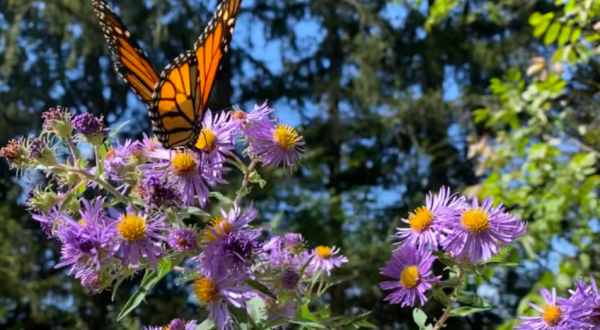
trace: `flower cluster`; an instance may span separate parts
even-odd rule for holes
[[[348,261],[336,247],[320,246],[310,250],[300,234],[275,235],[255,226],[259,211],[252,206],[240,207],[241,198],[249,191],[245,186],[260,178],[254,167],[259,163],[272,166],[295,167],[302,155],[304,143],[296,130],[271,117],[273,110],[264,104],[247,113],[240,110],[213,115],[209,110],[203,120],[197,141],[189,147],[165,149],[155,139],[144,136],[144,140],[110,144],[109,130],[102,119],[89,114],[72,116],[67,109],[58,107],[43,114],[44,128],[41,138],[12,140],[0,153],[14,167],[22,171],[33,168],[44,170],[52,183],[45,187],[32,189],[25,203],[46,234],[61,243],[61,258],[56,268],[64,267],[91,292],[99,292],[141,271],[169,267],[180,272],[191,283],[190,291],[209,313],[209,318],[218,329],[231,329],[235,321],[230,308],[248,308],[249,299],[263,299],[270,319],[294,315],[302,294],[312,294],[307,285],[310,279],[320,279],[322,286],[331,275],[333,269]],[[237,162],[245,178],[234,202],[215,192],[217,184],[226,184],[227,162]],[[211,200],[215,195],[226,207],[204,227],[184,223],[191,215],[208,214],[202,210]],[[190,330],[197,328],[197,322],[174,319],[167,325],[148,329]],[[247,166],[234,151],[238,140],[248,145],[244,154],[252,160]],[[93,149],[93,159],[84,159],[77,149],[81,143],[87,143]],[[84,191],[101,195],[91,199],[81,197]],[[58,148],[65,148],[69,158],[58,157]]]
[[[546,306],[541,307],[533,303],[528,304],[538,316],[518,317],[523,322],[515,327],[515,330],[537,329],[552,330],[592,330],[600,328],[600,295],[594,278],[590,276],[590,285],[587,285],[584,280],[576,280],[574,284],[575,290],[570,290],[570,298],[557,297],[555,288],[551,294],[546,288],[542,288],[540,292]]]
[[[441,276],[434,276],[431,268],[438,255],[447,254],[459,273],[470,267],[483,263],[499,253],[502,246],[509,245],[517,238],[525,234],[526,226],[519,218],[506,212],[502,205],[493,206],[493,199],[486,197],[481,203],[474,197],[470,203],[465,197],[450,194],[449,188],[442,187],[437,194],[429,193],[426,198],[425,204],[409,214],[408,219],[402,219],[408,226],[404,228],[398,228],[395,237],[400,239],[400,247],[393,252],[391,260],[381,270],[381,274],[397,280],[381,282],[381,289],[394,291],[384,299],[391,303],[403,306],[414,306],[423,305],[427,299],[425,293],[431,289],[433,284],[440,281]]]

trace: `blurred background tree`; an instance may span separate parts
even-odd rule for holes
[[[515,270],[491,270],[486,280],[473,278],[472,285],[483,283],[479,293],[498,306],[490,311],[450,320],[449,329],[510,329],[515,312],[528,313],[527,301],[536,301],[535,283],[566,289],[573,278],[600,270],[597,243],[598,220],[596,158],[600,149],[596,115],[599,74],[596,49],[600,37],[595,30],[599,5],[594,1],[526,1],[432,0],[428,1],[356,0],[244,0],[230,55],[226,58],[210,108],[220,110],[236,104],[247,110],[268,98],[283,121],[300,127],[308,146],[303,168],[290,177],[281,170],[260,170],[269,185],[251,192],[264,220],[270,220],[273,226],[301,232],[311,244],[339,245],[352,262],[335,274],[348,280],[333,288],[328,298],[335,313],[356,314],[373,309],[371,321],[384,329],[416,329],[409,310],[385,304],[379,287],[379,269],[390,256],[390,236],[412,209],[421,204],[426,192],[447,185],[471,195],[492,194],[530,222],[530,232],[506,258],[528,258],[525,266]],[[57,105],[69,106],[72,112],[102,114],[113,128],[125,120],[134,120],[118,138],[137,137],[150,130],[144,107],[117,77],[89,0],[9,0],[0,2],[0,145],[18,136],[38,133],[41,124],[40,112]],[[137,329],[142,324],[164,324],[173,317],[201,318],[193,299],[170,276],[154,289],[140,309],[119,325],[114,319],[139,279],[123,284],[112,303],[111,292],[91,296],[54,266],[60,253],[19,204],[31,186],[43,180],[31,172],[17,181],[4,161],[0,164],[0,261],[0,325],[1,329]],[[216,7],[216,0],[157,0],[149,1],[110,1],[159,69],[193,44]],[[426,306],[427,315],[440,316],[442,307],[434,302]]]

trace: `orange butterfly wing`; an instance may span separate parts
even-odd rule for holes
[[[215,81],[216,74],[220,66],[221,57],[227,52],[240,7],[241,0],[225,0],[218,5],[214,16],[208,24],[205,30],[194,45],[194,51],[187,52],[179,56],[174,63],[166,68],[161,75],[153,96],[153,106],[149,111],[154,131],[162,145],[167,148],[182,146],[195,147],[201,128],[201,124]]]
[[[92,2],[97,17],[103,29],[104,35],[109,45],[111,52],[116,57],[115,68],[120,75],[134,90],[140,99],[144,101],[148,104],[152,101],[152,96],[155,86],[158,82],[159,78],[153,66],[148,59],[144,52],[138,44],[132,37],[129,31],[119,18],[106,3],[104,0],[95,0]]]
[[[216,74],[220,66],[221,59],[228,49],[230,43],[242,0],[224,0],[218,6],[214,16],[207,26],[205,30],[196,42],[194,46],[194,51],[198,61],[199,73],[197,85],[199,98],[198,110],[202,113],[206,110],[207,105],[214,86]]]
[[[198,65],[196,56],[189,51],[176,58],[172,64],[168,65],[161,74],[159,82],[156,86],[152,106],[149,111],[154,133],[164,147],[169,148],[188,145],[194,142],[200,130],[199,126],[201,121],[196,110],[197,100],[198,95],[195,86],[198,73]]]

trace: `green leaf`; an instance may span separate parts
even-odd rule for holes
[[[194,329],[197,330],[209,330],[214,328],[214,324],[210,319],[206,319],[199,325]]]
[[[264,329],[267,329],[279,327],[279,326],[290,323],[290,320],[287,318],[278,318],[276,319],[271,321],[264,325]],[[197,328],[196,330],[198,330]]]
[[[539,24],[539,23],[543,21],[542,16],[539,12],[534,12],[529,18],[529,24],[533,26],[535,26]]]
[[[215,191],[211,192],[210,193],[210,197],[216,198],[217,199],[222,202],[226,204],[233,204],[233,201],[219,192]]]
[[[267,181],[261,178],[260,174],[255,170],[253,170],[249,176],[249,182],[254,183],[258,183],[261,189],[267,184]]]
[[[229,306],[229,310],[232,315],[236,321],[237,325],[236,329],[243,330],[247,330],[249,329],[248,322],[249,321],[253,323],[253,321],[248,319],[248,315],[246,309],[244,308],[238,308],[231,306]]]
[[[569,39],[569,38],[571,34],[571,28],[568,26],[566,26],[561,29],[560,34],[558,38],[558,45],[561,46],[565,45]]]
[[[535,37],[539,37],[543,35],[546,31],[549,25],[550,25],[550,21],[545,21],[547,20],[543,21],[535,27],[534,31],[533,33]]]
[[[485,311],[491,309],[492,307],[483,308],[469,307],[464,306],[452,310],[450,313],[451,318],[452,317],[456,317],[456,316],[460,317],[468,315],[474,313]]]
[[[147,293],[170,271],[173,265],[172,261],[165,259],[161,259],[159,262],[156,270],[154,270],[150,273],[143,279],[141,284],[137,291],[132,296],[125,305],[117,317],[117,321],[121,320],[121,319],[127,315],[137,307],[144,299]]]
[[[265,308],[265,304],[264,300],[259,297],[254,297],[247,302],[249,316],[253,320],[255,324],[260,326],[262,324],[266,321],[268,314]]]
[[[301,319],[305,319],[313,321],[317,321],[316,317],[310,312],[309,307],[309,303],[307,300],[307,302],[303,304],[300,310],[300,317]]]
[[[575,28],[577,29],[574,29],[571,35],[571,43],[573,44],[577,43],[582,33],[582,30],[579,28]]]
[[[246,279],[246,283],[254,289],[270,297],[275,300],[278,300],[276,295],[271,292],[266,286],[259,282],[255,280],[251,279]]]
[[[193,215],[198,216],[211,217],[211,214],[210,214],[203,210],[199,208],[195,207],[188,207],[183,209],[178,212],[178,216],[182,218],[182,219],[186,219]]]
[[[558,22],[554,22],[550,27],[547,32],[544,38],[544,45],[548,45],[554,42],[557,38],[561,28],[561,24]]]
[[[326,329],[326,327],[318,323],[308,319],[298,318],[292,318],[294,319],[290,319],[289,322],[292,323],[300,325],[305,327],[321,329]]]
[[[414,322],[418,325],[420,330],[425,330],[431,328],[431,326],[427,326],[426,324],[427,320],[427,315],[420,309],[417,308],[413,309],[413,318]]]
[[[488,301],[478,295],[474,292],[462,292],[457,296],[457,301],[470,305],[470,307],[479,308],[491,308],[492,306]]]
[[[114,138],[119,131],[128,124],[129,124],[130,120],[129,120],[122,123],[116,128],[112,130],[111,131],[110,136],[109,134],[109,139],[110,139]]]

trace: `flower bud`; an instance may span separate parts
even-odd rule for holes
[[[57,165],[56,157],[54,152],[52,149],[48,148],[45,142],[37,138],[30,141],[29,148],[29,152],[31,160],[35,163],[45,166],[53,166]]]
[[[44,214],[46,214],[55,206],[60,202],[60,198],[55,192],[47,190],[40,190],[39,188],[35,188],[29,193],[28,198],[25,204],[30,210],[34,211],[38,211]]]
[[[30,156],[28,151],[25,145],[25,139],[15,140],[13,139],[4,147],[0,149],[0,157],[6,158],[9,163],[11,168],[21,168],[30,164]]]
[[[52,132],[60,138],[67,138],[71,137],[73,126],[71,122],[71,117],[68,109],[58,106],[55,108],[51,108],[47,111],[42,114],[44,131],[48,132]]]
[[[100,146],[108,136],[109,131],[102,121],[102,117],[98,118],[94,117],[92,114],[86,113],[73,117],[73,125],[76,130],[80,132],[81,136],[90,144],[94,146]]]

